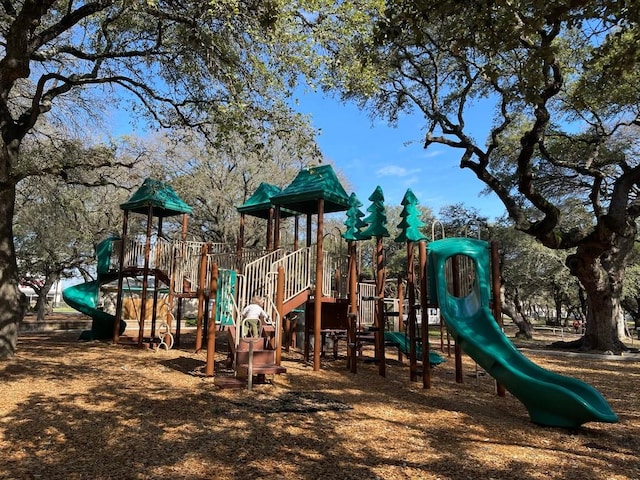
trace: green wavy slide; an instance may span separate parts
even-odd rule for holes
[[[592,386],[578,379],[560,375],[540,367],[523,355],[504,334],[489,309],[490,290],[489,245],[484,241],[465,238],[451,238],[432,242],[428,245],[430,289],[430,295],[436,299],[447,326],[456,341],[471,358],[525,405],[532,422],[546,426],[574,428],[591,421],[614,423],[619,420],[600,392]],[[463,255],[471,258],[475,268],[475,277],[469,294],[464,297],[457,297],[448,291],[445,272],[447,259],[458,255]]]

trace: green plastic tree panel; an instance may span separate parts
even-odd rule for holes
[[[421,229],[425,227],[425,223],[420,220],[421,213],[417,206],[418,202],[417,198],[411,189],[407,189],[402,201],[403,209],[400,214],[402,221],[396,226],[400,229],[400,233],[394,242],[417,242],[426,240],[426,236],[422,233]]]
[[[216,313],[215,320],[216,324],[227,325],[234,325],[234,320],[233,314],[234,310],[234,300],[236,296],[237,280],[237,273],[235,270],[223,269],[218,270],[218,280],[216,298]]]
[[[384,195],[380,186],[377,186],[376,188],[369,198],[372,203],[367,210],[370,214],[363,221],[370,225],[361,233],[362,239],[375,237],[378,238],[391,236],[390,235],[386,226],[387,222],[386,211],[384,204]]]
[[[558,427],[574,428],[591,421],[614,423],[618,418],[599,391],[587,383],[543,369],[524,356],[504,334],[489,309],[490,287],[489,243],[480,240],[465,238],[451,238],[432,242],[428,245],[430,292],[436,292],[439,308],[449,330],[459,345],[470,357],[524,404],[533,422],[542,425]],[[470,257],[474,263],[476,280],[470,293],[465,298],[458,298],[448,291],[445,270],[446,260],[456,255],[464,255]]]
[[[354,193],[352,193],[349,198],[349,207],[346,213],[346,218],[344,225],[347,227],[345,231],[342,235],[343,238],[348,241],[356,241],[361,240],[361,229],[366,227],[368,225],[361,219],[364,217],[364,213],[359,208],[362,204]]]

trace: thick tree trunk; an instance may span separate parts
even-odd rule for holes
[[[583,349],[588,350],[594,350],[609,351],[615,353],[619,353],[625,349],[624,345],[621,341],[618,332],[618,322],[622,312],[619,299],[611,295],[599,295],[599,293],[606,293],[599,289],[595,295],[589,294],[588,290],[588,302],[589,306],[587,315],[586,328],[583,341]]]
[[[59,279],[59,275],[57,273],[53,273],[48,275],[43,285],[37,290],[38,296],[35,308],[37,316],[37,321],[44,322],[46,314],[50,313],[50,306],[47,301],[47,296],[54,284]]]
[[[634,323],[634,328],[636,329],[640,328],[640,298],[626,297],[622,301],[622,306],[626,314],[630,315]]]
[[[19,325],[23,318],[26,310],[26,297],[19,291],[16,259],[14,246],[12,225],[15,201],[15,185],[11,182],[0,182],[0,360],[10,357],[15,353],[17,342]]]
[[[563,296],[561,290],[557,284],[553,283],[552,285],[553,297],[555,312],[555,319],[554,324],[558,326],[562,326],[562,304]]]
[[[596,350],[606,352],[620,353],[626,348],[620,338],[618,328],[620,320],[623,316],[621,303],[622,287],[625,263],[633,247],[633,238],[617,237],[613,246],[604,251],[586,245],[579,247],[575,254],[568,257],[567,262],[572,274],[578,278],[586,292],[587,308],[586,328],[582,343],[582,350]]]
[[[533,337],[532,327],[523,311],[522,305],[521,305],[517,291],[516,291],[513,299],[509,298],[503,285],[501,289],[502,312],[511,318],[514,323],[518,328],[518,332],[516,333],[516,337],[524,336],[525,338],[530,339]]]

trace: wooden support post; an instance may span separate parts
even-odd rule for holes
[[[117,297],[116,302],[116,313],[113,328],[113,343],[117,344],[119,340],[119,335],[120,323],[122,319],[123,301],[123,276],[125,248],[127,239],[128,219],[128,211],[125,210],[123,217],[123,228],[122,232],[119,256],[118,275]]]
[[[493,315],[502,330],[504,326],[502,317],[501,286],[500,261],[499,254],[499,247],[498,242],[494,240],[490,243],[491,253],[491,269],[492,279],[493,307]],[[506,394],[505,386],[496,381],[496,392],[498,396],[504,397]]]
[[[177,261],[177,249],[174,248],[173,251],[171,273],[170,281],[169,286],[169,292],[167,300],[168,304],[167,306],[167,310],[165,319],[168,326],[168,332],[170,333],[173,327],[173,313],[175,305],[176,292],[175,288],[176,282],[175,276]],[[176,327],[176,343],[178,343],[177,340],[179,328],[179,321]]]
[[[397,294],[398,302],[398,331],[404,331],[404,324],[403,319],[404,311],[404,307],[403,303],[404,299],[404,286],[402,276],[399,275],[398,278]]]
[[[269,253],[273,250],[273,234],[274,212],[274,208],[270,207],[268,211],[267,230],[266,248]]]
[[[199,268],[199,274],[197,290],[198,302],[197,323],[195,345],[195,352],[197,353],[202,349],[203,335],[203,321],[204,313],[205,291],[206,274],[207,264],[207,257],[208,247],[205,243],[202,247]]]
[[[205,371],[205,376],[210,377],[214,376],[215,358],[216,314],[217,309],[216,305],[219,269],[217,263],[212,263],[211,268],[211,276],[209,290],[209,296],[211,304],[210,308],[211,312],[210,318],[208,323],[207,340],[206,366]]]
[[[152,230],[153,216],[153,206],[149,205],[147,217],[147,225],[144,258],[143,275],[141,297],[141,303],[139,325],[138,347],[140,348],[143,346],[144,336],[144,331],[146,311],[146,301],[148,285],[149,266],[150,258],[150,246]]]
[[[417,360],[416,343],[417,337],[416,332],[417,320],[416,309],[415,286],[414,263],[414,242],[408,240],[407,245],[407,271],[408,307],[408,324],[410,375],[410,381],[417,381]],[[422,327],[424,330],[424,317],[422,317]]]
[[[183,242],[186,241],[187,237],[188,227],[188,214],[184,213],[182,218],[181,233],[181,239]]]
[[[378,361],[379,375],[385,378],[386,374],[385,341],[384,340],[384,288],[385,276],[384,265],[383,244],[382,237],[377,237],[376,240],[376,295],[377,299],[376,304],[376,318],[377,328],[375,332],[376,358]]]
[[[356,242],[350,240],[349,245],[349,273],[348,277],[349,285],[349,306],[350,310],[348,316],[348,331],[347,336],[348,356],[347,366],[353,374],[357,373],[357,365],[358,337],[356,327],[358,314],[357,295],[357,268],[356,261],[357,249]]]
[[[452,281],[453,295],[457,297],[461,295],[460,277],[459,256],[457,255],[451,257],[452,267]],[[455,375],[457,383],[463,383],[462,360],[462,355],[461,348],[458,341],[456,341],[454,350],[455,360]]]
[[[236,256],[239,257],[241,256],[244,245],[245,220],[245,214],[241,212],[240,217],[240,221],[239,230],[236,247]]]
[[[425,240],[419,243],[419,266],[420,298],[422,326],[421,332],[422,338],[422,354],[423,369],[422,374],[423,388],[427,389],[431,388],[430,348],[429,327],[429,307],[427,298],[428,282],[428,260]]]
[[[178,348],[180,347],[181,323],[182,323],[182,303],[183,297],[178,297],[177,301],[176,324],[175,347]]]
[[[275,336],[276,348],[275,357],[277,365],[281,365],[282,349],[282,323],[284,308],[284,296],[285,274],[285,270],[283,266],[279,264],[277,272],[276,299],[276,308],[278,312],[277,318],[280,319],[276,322],[275,329]]]
[[[156,337],[157,314],[157,310],[159,289],[159,285],[157,276],[154,276],[154,283],[152,308],[151,331],[150,335],[152,339]]]
[[[321,323],[322,301],[323,267],[323,235],[324,213],[324,199],[318,199],[317,227],[316,272],[315,299],[314,308],[314,354],[313,371],[320,371],[320,359],[322,346],[321,337]]]
[[[273,241],[274,249],[275,250],[279,249],[281,245],[280,238],[280,223],[281,225],[280,218],[280,208],[278,205],[275,209],[274,222],[274,227],[273,231],[274,239]]]
[[[306,307],[305,311],[304,332],[304,338],[303,355],[305,362],[309,362],[310,358],[310,340],[311,328],[310,321],[311,317],[310,315],[311,309]]]

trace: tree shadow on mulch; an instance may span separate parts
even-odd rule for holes
[[[202,360],[184,356],[176,358],[164,360],[158,363],[168,368],[182,373],[194,376],[199,376],[203,374],[203,371],[206,365],[206,362]]]
[[[241,408],[248,408],[255,412],[268,413],[311,413],[325,411],[338,411],[351,410],[353,407],[337,400],[333,399],[326,395],[314,392],[285,392],[276,396],[264,394],[260,394],[250,398],[245,398],[229,401],[234,405]]]
[[[205,376],[206,364],[206,360],[204,360],[183,356],[177,358],[160,361],[159,363],[165,367],[190,376],[201,377]],[[214,368],[215,376],[231,376],[235,373],[227,361],[216,360]]]

